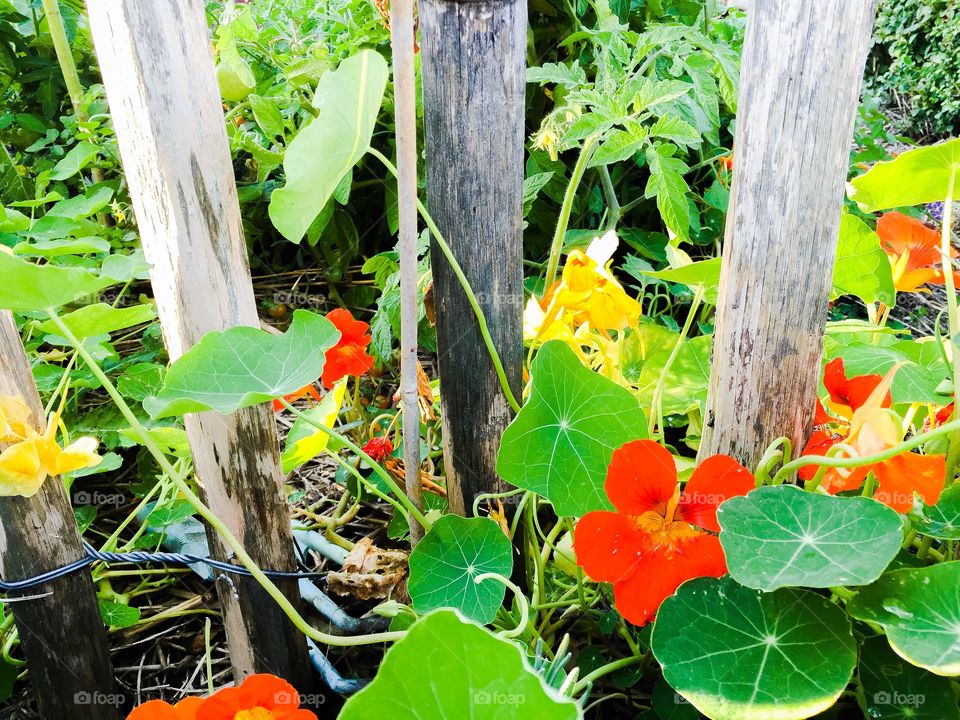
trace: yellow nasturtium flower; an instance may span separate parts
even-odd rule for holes
[[[586,252],[576,249],[569,254],[560,280],[550,288],[540,303],[532,299],[525,312],[525,332],[540,343],[557,337],[573,345],[575,330],[585,325],[597,331],[620,331],[636,325],[641,315],[641,307],[638,301],[628,295],[611,271],[611,259],[618,245],[616,235],[611,231],[591,242]]]
[[[56,475],[99,464],[101,458],[96,453],[99,441],[89,437],[81,438],[62,449],[56,441],[56,434],[59,423],[59,413],[54,413],[44,434],[38,433],[30,421],[31,410],[20,397],[0,396],[0,442],[10,444],[0,455],[0,496],[14,496],[31,497],[37,493],[48,475]]]

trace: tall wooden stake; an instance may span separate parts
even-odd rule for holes
[[[259,324],[219,92],[215,79],[209,34],[202,1],[146,2],[139,0],[89,0],[90,23],[145,254],[152,266],[151,279],[170,358],[176,359],[208,332]],[[185,420],[197,476],[210,507],[242,541],[260,567],[281,570],[296,569],[274,418],[268,405],[257,405],[224,417],[213,412],[188,415]],[[254,580],[221,573],[217,581],[234,671],[237,676],[266,671],[284,677],[297,687],[307,687],[310,674],[305,639]],[[211,549],[219,559],[230,555],[216,533],[210,533]],[[279,584],[292,600],[298,597],[296,580]]]
[[[89,570],[84,569],[20,593],[11,593],[11,598],[25,596],[34,598],[10,604],[29,671],[33,691],[41,717],[83,720],[112,720],[120,717],[120,696],[116,694],[107,638]],[[62,481],[56,477],[48,477],[37,495],[30,498],[0,497],[0,573],[7,582],[22,580],[69,564],[85,556],[73,512]],[[44,422],[43,408],[18,331],[11,314],[3,310],[0,314],[0,395],[20,397],[30,406],[37,431],[42,431]]]
[[[526,0],[421,0],[420,7],[428,208],[476,292],[515,395],[519,396],[522,371],[522,215],[525,45],[527,21]],[[436,243],[432,253],[448,494],[451,510],[468,515],[476,495],[497,489],[500,483],[494,468],[501,435],[512,416],[467,299]]]
[[[795,449],[801,448],[810,428],[819,377],[823,335],[854,121],[877,0],[820,0],[814,3],[791,0],[751,0],[743,58],[739,110],[734,148],[734,175],[726,228],[710,388],[700,457],[727,452],[753,467],[768,444],[780,436],[789,436]]]
[[[418,275],[417,236],[418,222],[417,199],[417,150],[414,48],[413,0],[393,0],[390,7],[393,60],[398,187],[398,197],[401,304],[401,392],[406,493],[418,508],[423,509],[422,484],[420,474],[420,422],[418,382],[418,319],[417,315]],[[411,545],[415,546],[423,534],[423,529],[412,515],[409,520]]]

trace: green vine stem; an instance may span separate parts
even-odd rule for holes
[[[954,406],[953,419],[960,418],[960,355],[960,311],[958,307],[956,291],[953,275],[953,266],[951,254],[952,242],[953,203],[955,187],[956,172],[952,172],[949,180],[947,194],[944,204],[941,233],[941,265],[945,284],[951,353]],[[946,476],[949,482],[953,480],[960,457],[960,431],[950,438],[946,461]]]
[[[489,354],[506,399],[515,412],[519,412],[520,407],[507,378],[502,361],[491,336],[484,313],[475,294],[458,261],[422,201],[418,197],[417,207],[427,226],[447,260],[459,282],[477,319],[482,338]],[[397,169],[388,158],[372,146],[368,151],[380,161],[394,177],[399,178]]]
[[[499,631],[498,636],[502,638],[508,639],[517,637],[522,634],[529,623],[530,617],[530,609],[528,600],[522,590],[510,580],[496,573],[483,573],[474,577],[474,582],[478,585],[487,580],[494,580],[504,585],[512,591],[520,608],[521,617],[520,620],[515,628]]]
[[[286,399],[280,398],[281,402],[285,408],[306,423],[323,432],[353,452],[371,467],[375,473],[379,476],[395,495],[407,513],[414,518],[425,530],[429,530],[430,524],[424,515],[384,468],[348,438],[329,427],[317,422],[293,406]]]
[[[870,455],[855,457],[834,457],[814,455],[806,455],[782,466],[771,481],[775,485],[786,481],[789,476],[801,468],[808,465],[819,465],[832,468],[851,468],[874,464],[889,459],[918,447],[931,440],[960,431],[960,419],[956,419],[926,433],[915,436],[881,452]]]
[[[83,89],[77,71],[67,37],[64,24],[57,0],[42,0],[42,4],[53,46],[70,99],[75,114],[82,119],[81,113]]]
[[[338,636],[322,632],[312,627],[277,586],[265,574],[226,525],[197,495],[184,478],[173,466],[155,442],[148,431],[133,412],[111,380],[59,316],[54,308],[46,311],[63,336],[68,340],[114,402],[138,439],[156,461],[162,470],[172,481],[177,489],[201,517],[220,535],[239,561],[274,600],[295,626],[308,637],[318,642],[333,646],[345,647],[397,641],[406,634],[402,631],[352,636]]]
[[[563,242],[569,222],[576,194],[588,164],[593,154],[597,140],[597,136],[590,136],[585,140],[576,164],[573,169],[570,181],[566,188],[550,250],[546,271],[544,288],[548,289],[553,285],[556,279]]]
[[[792,444],[788,437],[782,436],[769,445],[758,463],[754,474],[756,479],[756,486],[759,487],[771,483],[771,479],[770,475],[773,468],[777,463],[784,462],[789,462],[792,456]]]
[[[703,286],[698,286],[684,325],[670,354],[665,363],[653,392],[650,418],[654,421],[662,444],[666,444],[663,425],[662,399],[667,377],[690,331],[694,319],[704,294]]]

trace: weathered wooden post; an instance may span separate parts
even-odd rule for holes
[[[700,456],[728,452],[752,467],[768,444],[778,437],[786,435],[800,449],[809,431],[816,395],[825,322],[854,121],[877,0],[822,0],[813,3],[790,0],[751,0],[743,57],[739,109],[734,147],[734,175],[726,227],[711,380]]]
[[[75,718],[79,720],[112,720],[120,717],[120,696],[116,694],[107,638],[89,571],[83,569],[11,596],[44,596],[11,604],[40,716],[44,718]],[[58,477],[48,477],[37,495],[30,498],[0,497],[0,572],[6,582],[18,581],[71,564],[85,556],[71,505],[63,484]],[[43,409],[12,313],[4,311],[0,313],[0,395],[21,397],[30,407],[37,431],[42,431],[44,422]]]
[[[527,21],[526,0],[421,0],[419,4],[427,168],[427,205],[476,292],[515,395],[519,398],[522,370],[522,187],[523,183],[525,42]],[[448,263],[434,243],[432,252],[448,493],[452,511],[468,514],[475,496],[499,486],[494,466],[500,438],[512,415],[467,299]]]
[[[152,266],[151,279],[170,358],[177,359],[207,332],[258,323],[237,196],[203,4],[200,0],[145,2],[138,0],[89,0],[90,23],[145,254]],[[211,509],[230,527],[261,567],[279,570],[296,569],[274,418],[268,405],[258,405],[224,417],[212,412],[185,417],[197,476]],[[286,678],[297,687],[306,687],[310,672],[305,640],[254,580],[220,573],[217,581],[235,675],[266,671]],[[226,559],[230,554],[214,532],[209,535],[214,556]],[[297,582],[279,583],[292,599],[297,597]]]

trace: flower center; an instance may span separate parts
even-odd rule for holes
[[[678,485],[673,496],[662,508],[648,511],[639,516],[633,517],[637,527],[650,536],[656,548],[674,549],[681,544],[697,536],[701,533],[687,522],[674,519],[680,498],[680,486]]]
[[[234,715],[234,720],[275,720],[275,715],[270,711],[262,707],[258,706],[253,708],[242,710]]]

